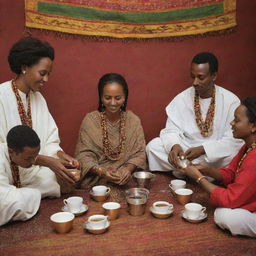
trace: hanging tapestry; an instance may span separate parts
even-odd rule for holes
[[[76,34],[89,36],[123,38],[147,38],[172,37],[203,34],[210,32],[226,30],[236,26],[236,0],[25,0],[26,27],[33,28],[50,30],[72,34]]]

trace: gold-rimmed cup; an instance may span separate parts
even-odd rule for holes
[[[92,192],[94,196],[103,196],[109,193],[110,192],[110,188],[106,186],[102,185],[99,185],[92,187]]]
[[[178,202],[183,205],[184,205],[190,202],[192,198],[193,191],[190,189],[185,188],[181,188],[176,190],[175,191],[176,197]]]
[[[67,212],[60,212],[53,214],[50,218],[53,229],[58,233],[67,233],[72,229],[73,225],[73,221],[75,217],[73,213]]]
[[[90,194],[92,198],[93,199],[98,202],[102,202],[106,201],[109,196],[110,192],[111,189],[109,187],[102,185],[98,185],[93,187],[92,188],[92,189],[90,193]]]
[[[206,207],[204,207],[200,204],[196,203],[187,203],[184,208],[185,208],[185,213],[188,218],[193,220],[198,219],[200,215],[204,213],[206,209]]]
[[[88,225],[89,228],[92,229],[103,229],[107,227],[108,221],[108,216],[97,214],[98,215],[93,215],[89,217],[87,221]]]
[[[104,214],[107,215],[109,220],[114,220],[118,218],[119,218],[120,214],[121,206],[119,203],[115,202],[107,202],[102,205],[102,206],[104,210]]]

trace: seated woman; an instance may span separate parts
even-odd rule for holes
[[[10,49],[8,59],[10,68],[16,75],[13,80],[0,84],[0,114],[1,118],[0,129],[0,143],[6,143],[6,136],[9,130],[13,127],[20,124],[28,126],[34,129],[40,138],[41,144],[41,148],[38,156],[36,159],[35,165],[23,172],[26,172],[26,179],[23,179],[21,186],[26,186],[31,183],[38,184],[38,189],[42,192],[42,197],[53,196],[60,196],[60,187],[56,180],[55,174],[60,177],[59,182],[64,185],[62,190],[66,190],[66,185],[70,186],[75,183],[75,179],[66,168],[78,168],[78,161],[64,152],[59,145],[60,141],[57,127],[48,109],[46,101],[40,92],[41,89],[47,82],[52,69],[54,58],[54,50],[51,45],[38,39],[31,37],[25,37],[14,44]]]
[[[240,150],[230,163],[227,168],[218,168],[220,169],[209,168],[202,166],[190,166],[185,169],[186,174],[197,181],[204,189],[210,193],[210,201],[221,208],[215,209],[214,218],[216,224],[223,229],[228,229],[234,235],[245,235],[253,237],[256,237],[256,153],[256,97],[251,97],[244,100],[240,106],[235,110],[235,119],[231,122],[234,138],[239,138],[244,140],[245,144]],[[216,186],[208,181],[204,175],[212,177],[217,181],[223,184],[225,187]]]
[[[128,86],[125,80],[120,74],[110,73],[102,76],[99,81],[98,86],[99,103],[97,112],[96,110],[86,115],[81,125],[75,155],[79,162],[82,173],[81,187],[84,188],[99,184],[112,183],[120,185],[126,184],[129,180],[133,172],[137,169],[144,169],[146,166],[145,142],[143,129],[140,120],[135,114],[130,111],[126,111],[128,96]]]

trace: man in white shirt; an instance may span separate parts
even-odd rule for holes
[[[31,172],[31,167],[35,162],[40,150],[40,139],[34,130],[27,126],[19,125],[12,128],[7,135],[7,143],[0,143],[0,226],[12,220],[26,220],[34,216],[39,209],[41,198],[48,196],[60,196],[58,192],[56,195],[56,186],[58,186],[54,173],[46,178],[42,174],[45,167],[38,168],[38,172]]]
[[[182,177],[182,173],[178,171],[181,166],[179,162],[180,159],[186,158],[194,164],[202,164],[215,168],[227,165],[242,145],[240,140],[234,139],[232,133],[230,123],[234,117],[234,111],[240,103],[238,97],[231,92],[215,84],[218,70],[218,59],[211,53],[207,52],[203,52],[198,54],[193,58],[190,69],[192,81],[192,86],[183,91],[174,98],[166,108],[167,117],[166,127],[160,133],[160,137],[154,139],[147,144],[147,152],[150,170],[155,171],[167,171],[174,170],[173,174],[177,177]]]

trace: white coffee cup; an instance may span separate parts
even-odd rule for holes
[[[185,188],[186,186],[186,181],[178,179],[174,179],[173,181],[172,179],[169,185],[170,188],[174,191],[178,190],[176,189]]]
[[[204,207],[201,205],[197,203],[189,203],[185,205],[185,212],[186,216],[190,219],[198,219],[201,214],[206,210],[206,207]]]
[[[92,189],[93,195],[98,196],[102,196],[107,194],[110,190],[110,188],[103,185],[96,185],[98,186],[94,186]]]
[[[102,229],[106,227],[107,225],[108,220],[108,216],[102,215],[93,215],[89,217],[87,223],[88,227],[92,229]]]
[[[173,210],[173,205],[166,201],[157,201],[153,203],[153,211],[157,213],[161,213],[164,214],[169,212]]]
[[[67,206],[68,210],[72,213],[76,213],[80,212],[83,202],[83,198],[82,197],[74,196],[63,200],[64,204]]]

